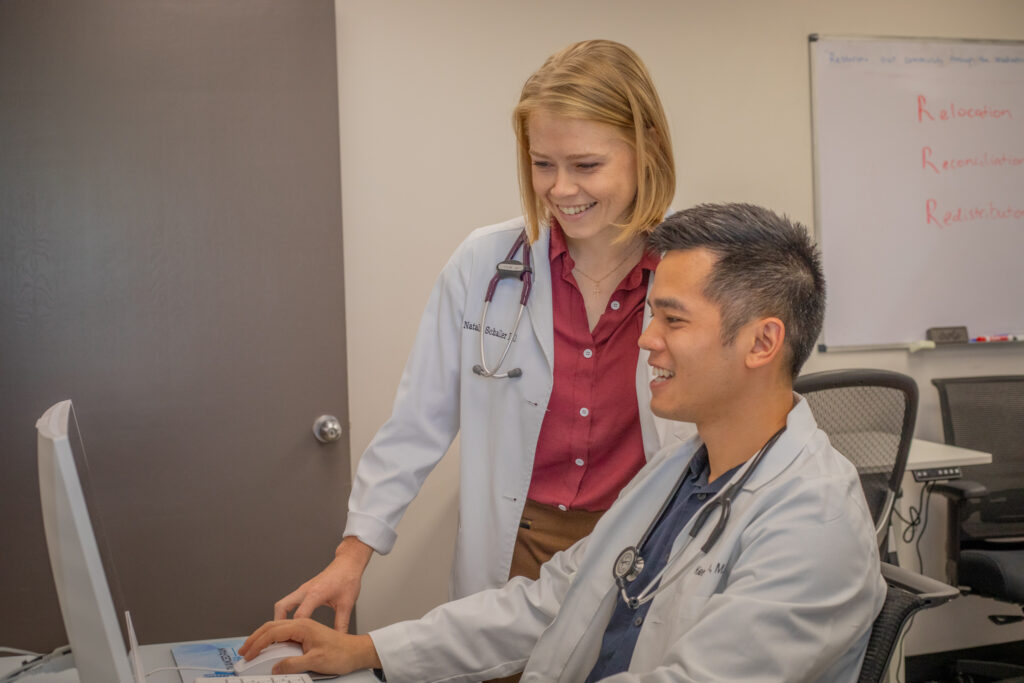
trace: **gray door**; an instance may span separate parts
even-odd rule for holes
[[[0,516],[0,645],[46,650],[65,641],[43,537],[36,475],[34,422],[51,403],[70,397],[74,402],[120,592],[144,643],[244,634],[272,615],[272,602],[327,563],[343,526],[349,483],[347,439],[321,446],[312,436],[312,423],[325,412],[347,423],[336,59],[333,0],[282,2],[274,0],[5,0],[0,3]]]

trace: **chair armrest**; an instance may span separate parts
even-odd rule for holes
[[[988,490],[984,485],[978,482],[967,480],[956,480],[933,484],[932,491],[949,498],[951,502],[959,503],[965,500],[970,500],[983,498],[988,495]]]
[[[946,602],[960,595],[959,590],[952,586],[924,575],[882,561],[881,566],[881,573],[887,584],[901,588],[917,596],[926,602],[929,608]]]

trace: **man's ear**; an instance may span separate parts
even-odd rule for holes
[[[768,317],[751,322],[752,343],[746,357],[746,366],[752,369],[769,365],[777,358],[782,356],[785,343],[785,325],[778,317]]]

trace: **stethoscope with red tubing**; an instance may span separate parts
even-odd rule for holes
[[[629,608],[635,610],[649,601],[683,575],[690,563],[686,564],[665,580],[661,581],[672,563],[682,555],[691,542],[699,533],[712,512],[717,508],[719,515],[716,523],[700,550],[702,555],[706,555],[719,539],[724,531],[729,519],[732,502],[737,492],[744,486],[759,463],[785,430],[785,425],[768,440],[751,460],[739,478],[725,487],[721,493],[706,504],[696,515],[683,545],[670,557],[663,568],[648,582],[646,587],[635,597],[629,595],[626,590],[628,584],[637,579],[644,567],[644,560],[640,552],[654,528],[681,487],[689,473],[689,469],[685,468],[670,496],[666,499],[637,544],[626,548],[619,553],[613,566],[613,575],[622,599]]]
[[[498,379],[519,377],[523,374],[521,368],[514,368],[499,374],[500,369],[516,336],[521,319],[529,298],[532,282],[532,259],[526,231],[524,230],[519,235],[505,259],[496,265],[496,272],[490,282],[485,295],[479,330],[481,363],[472,367],[473,372],[479,376]],[[484,339],[486,327],[486,315],[498,284],[502,279],[518,278],[522,283],[519,309],[512,329],[508,336],[504,350],[493,370],[488,367],[484,346]],[[522,261],[514,260],[519,249],[523,250]]]

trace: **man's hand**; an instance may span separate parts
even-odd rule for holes
[[[347,632],[352,610],[360,591],[362,576],[374,550],[354,536],[345,538],[337,548],[335,558],[325,569],[274,604],[274,620],[286,619],[289,611],[294,610],[293,619],[309,618],[318,606],[327,605],[335,611],[335,629],[343,633]]]
[[[267,622],[253,633],[238,650],[247,660],[252,659],[267,646],[275,642],[294,641],[301,644],[304,655],[283,659],[274,666],[272,674],[299,673],[309,671],[327,674],[345,674],[357,670],[381,667],[381,663],[371,638],[367,635],[351,635],[333,630],[308,618],[300,618]]]

